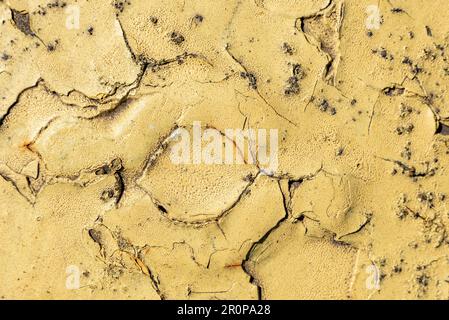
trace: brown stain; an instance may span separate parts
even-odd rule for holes
[[[242,268],[242,264],[240,263],[234,263],[236,264],[225,265],[225,268],[240,268],[238,267]]]
[[[36,151],[34,147],[34,141],[24,141],[23,143],[19,145],[19,149],[25,151],[29,151],[33,153]]]

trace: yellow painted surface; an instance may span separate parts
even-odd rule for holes
[[[0,262],[0,299],[449,299],[449,2],[445,0],[159,0],[0,0]],[[269,164],[260,159],[261,137],[254,145],[249,134],[240,138],[238,132],[263,133],[272,139]],[[176,162],[178,154],[189,155],[186,163]],[[189,138],[185,145],[178,144],[183,135]],[[223,158],[231,152],[235,158]]]

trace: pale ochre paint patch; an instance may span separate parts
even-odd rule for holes
[[[0,0],[0,258],[3,270],[0,274],[0,299],[449,299],[449,140],[448,136],[449,4],[446,0],[425,1],[371,0],[226,0],[98,1]],[[224,138],[236,145],[230,149],[248,159],[235,138],[225,135],[233,130],[277,130],[276,167],[272,173],[258,163],[173,163],[171,154],[177,129],[191,134],[196,123]]]

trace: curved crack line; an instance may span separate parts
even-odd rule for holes
[[[286,117],[277,111],[275,107],[270,104],[267,100],[260,92],[258,88],[256,83],[255,83],[250,86],[255,90],[255,91],[257,95],[261,98],[266,105],[269,106],[276,115],[286,121],[292,125],[298,128],[298,124],[297,124]],[[252,75],[252,73],[248,71],[248,70],[243,64],[243,63],[238,60],[233,54],[230,50],[230,45],[228,42],[225,47],[225,52],[244,70],[246,75]]]
[[[173,223],[181,224],[187,226],[201,228],[205,227],[211,224],[216,224],[226,239],[226,236],[221,228],[220,224],[221,220],[225,218],[242,200],[248,193],[249,190],[255,182],[259,176],[261,172],[259,170],[256,175],[245,187],[234,202],[232,203],[226,208],[212,218],[206,218],[201,220],[195,221],[188,221],[175,218],[169,216],[167,210],[162,206],[161,202],[154,198],[154,196],[147,190],[138,184],[137,185],[144,193],[148,195],[156,208],[160,212],[162,217]]]
[[[285,221],[289,218],[289,214],[286,197],[283,192],[279,181],[278,179],[278,183],[279,191],[282,196],[285,215],[257,241],[252,244],[251,248],[250,248],[241,264],[243,270],[250,278],[250,283],[256,285],[258,292],[258,299],[262,301],[263,293],[263,289],[257,282],[256,284],[257,279],[251,274],[251,270],[249,270],[248,265],[251,260],[251,256],[256,248],[261,244],[271,235],[273,231],[279,228],[283,223]]]
[[[249,263],[251,262],[255,265],[257,262],[251,260],[251,257],[257,247],[265,242],[273,232],[277,229],[284,223],[290,219],[292,214],[291,209],[292,191],[290,187],[290,181],[303,183],[301,182],[313,179],[322,170],[322,166],[318,171],[309,175],[306,175],[297,179],[293,180],[288,179],[289,183],[288,196],[284,193],[280,181],[287,179],[284,177],[276,178],[278,183],[279,191],[282,197],[283,206],[285,215],[257,241],[253,242],[252,246],[250,248],[241,264],[241,266],[244,271],[250,278],[250,282],[256,286],[258,291],[258,297],[261,301],[263,297],[263,289],[261,285],[257,283],[258,280],[253,276],[249,267]],[[267,247],[258,255],[260,256],[271,246],[270,242]],[[299,217],[292,221],[294,224],[297,220],[302,221]]]
[[[100,261],[107,266],[110,264],[109,258],[110,259],[118,252],[126,254],[131,257],[134,262],[143,274],[149,277],[153,288],[161,300],[165,300],[165,296],[160,288],[160,283],[159,281],[147,264],[145,264],[142,258],[141,253],[141,249],[137,249],[131,242],[130,245],[133,249],[133,253],[119,248],[115,250],[110,254],[106,256],[106,252],[104,249],[104,245],[100,238],[93,233],[92,232],[95,227],[92,227],[88,232],[89,238],[94,242],[99,245]],[[111,230],[108,226],[100,222],[97,226],[104,227],[110,234],[113,240],[117,242],[119,240],[116,233]],[[124,269],[128,269],[125,265],[124,266],[121,261],[121,265]]]
[[[33,208],[36,202],[36,195],[33,191],[29,186],[29,181],[27,177],[25,177],[21,174],[16,172],[9,167],[5,164],[0,164],[0,176],[7,182],[11,183],[14,188]],[[24,191],[29,190],[29,194]],[[2,169],[2,167],[7,169]]]
[[[40,78],[36,81],[36,83],[31,86],[24,88],[17,96],[16,100],[8,107],[6,111],[0,118],[0,128],[3,126],[6,119],[11,113],[15,106],[19,103],[22,96],[25,93],[29,90],[33,89],[38,87],[43,80],[44,79]]]

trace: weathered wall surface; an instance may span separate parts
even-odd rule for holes
[[[445,0],[159,0],[0,0],[0,262],[0,298],[149,299],[449,299],[449,2]],[[265,137],[272,142],[264,150]]]

